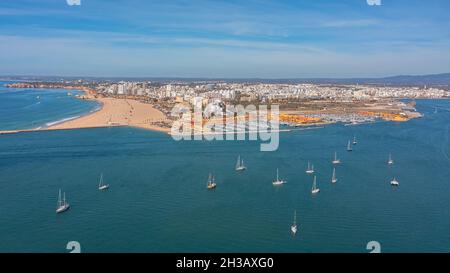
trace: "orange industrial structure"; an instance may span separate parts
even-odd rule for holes
[[[375,117],[390,121],[401,122],[407,121],[409,120],[407,116],[405,114],[399,113],[400,114],[395,113],[377,112],[368,111],[364,111],[359,113],[364,116],[368,116]]]
[[[321,118],[302,116],[303,115],[287,114],[280,114],[279,118],[280,122],[285,122],[299,124],[303,124],[316,123],[321,122]]]

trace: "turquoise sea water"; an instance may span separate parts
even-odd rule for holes
[[[450,100],[418,101],[418,109],[426,117],[405,123],[383,122],[358,126],[332,125],[322,129],[285,133],[281,135],[280,148],[275,152],[259,152],[259,142],[193,142],[176,142],[166,134],[130,128],[114,128],[42,132],[0,136],[0,252],[66,252],[67,241],[79,241],[84,252],[367,252],[366,243],[379,240],[382,252],[450,252],[450,145],[449,140]],[[65,190],[71,209],[62,215],[54,214],[59,187]],[[315,164],[320,192],[315,198],[311,194],[312,177],[304,173],[308,160]],[[343,164],[337,168],[338,183],[333,186],[330,181],[332,172],[331,160],[336,149]],[[206,191],[206,179],[210,171],[214,172],[219,187],[214,191]],[[233,171],[238,154],[244,157],[248,170],[239,174]],[[271,183],[276,174],[276,167],[280,169],[280,176],[289,182],[282,187],[274,188]],[[295,209],[298,215],[299,233],[295,238],[289,233]],[[112,187],[106,192],[97,191],[100,172]],[[352,153],[346,152],[346,143],[355,134],[359,142]],[[6,122],[11,127],[32,123],[18,119]],[[395,176],[400,182],[400,188],[392,188],[388,182]],[[386,163],[391,152],[396,164],[390,167]],[[44,111],[41,118],[46,120]],[[3,110],[3,98],[0,105]]]
[[[69,90],[43,89],[4,88],[4,84],[9,82],[0,82],[0,130],[30,129],[34,128],[43,127],[47,125],[67,119],[78,117],[91,111],[95,111],[99,106],[97,102],[93,101],[85,101],[81,102],[77,99],[67,95],[68,91],[74,95],[83,93],[79,91]]]

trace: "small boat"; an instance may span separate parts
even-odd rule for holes
[[[313,174],[314,172],[314,165],[311,165],[309,161],[308,164],[308,166],[306,172],[308,174]]]
[[[210,172],[208,179],[207,185],[207,189],[212,190],[210,189],[215,189],[217,185],[215,182],[215,178]]]
[[[292,235],[296,235],[296,234],[298,230],[297,224],[296,221],[296,211],[294,211],[294,219],[293,223],[291,227],[291,232],[294,234]]]
[[[354,136],[353,143],[351,144],[356,145],[357,145],[358,141],[357,143],[356,136]]]
[[[59,193],[57,207],[56,211],[57,215],[58,213],[62,213],[68,210],[70,207],[69,203],[66,200],[65,196],[65,192],[64,191],[63,198],[61,198],[61,190],[60,188]]]
[[[338,180],[336,176],[336,168],[334,168],[333,171],[332,180],[331,181],[333,184],[337,182]]]
[[[349,152],[353,151],[352,144],[350,140],[349,139],[347,147],[347,151],[349,151]]]
[[[390,183],[392,186],[399,186],[399,183],[396,179],[395,177]]]
[[[320,192],[320,190],[317,186],[316,176],[314,176],[313,184],[312,189],[312,194],[316,194]]]
[[[279,178],[279,171],[277,168],[277,175],[276,180],[275,180],[271,183],[275,186],[280,186],[287,183],[288,182]]]
[[[341,163],[340,159],[337,158],[337,152],[335,152],[334,157],[334,161],[333,159],[332,164],[337,165]]]
[[[388,165],[393,165],[394,163],[393,158],[392,160],[392,156],[393,155],[389,154]]]
[[[235,170],[238,171],[243,171],[247,169],[245,165],[244,164],[243,158],[242,160],[239,155],[238,157]]]
[[[40,97],[39,95],[35,97],[37,98],[35,99],[38,99],[39,101]]]
[[[100,191],[107,190],[109,188],[109,184],[105,184],[103,181],[103,172],[100,177],[100,180],[98,188]]]

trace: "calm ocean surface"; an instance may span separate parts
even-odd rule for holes
[[[380,241],[382,252],[450,252],[450,145],[449,138],[450,100],[420,100],[417,107],[426,117],[405,123],[382,122],[358,126],[332,125],[322,129],[282,133],[278,152],[259,152],[259,142],[176,142],[166,134],[130,128],[114,128],[42,132],[0,136],[0,252],[66,252],[67,241],[79,241],[83,252],[368,252],[365,245],[370,241]],[[66,92],[53,90],[0,90],[0,129],[34,128],[61,119],[86,113],[96,108],[95,104],[66,96]],[[65,191],[71,207],[68,212],[56,216],[55,211],[59,187]],[[314,163],[321,192],[315,197],[311,196],[312,177],[304,173],[308,161]],[[337,168],[338,184],[330,184],[332,171],[331,160],[336,149],[343,164]],[[214,191],[206,191],[206,179],[210,171],[214,172],[219,187]],[[242,155],[249,170],[239,174],[233,170],[238,155]],[[276,174],[276,167],[280,169],[280,176],[289,182],[282,187],[274,188],[271,183]],[[299,232],[295,238],[289,233],[295,209],[298,215]],[[106,192],[97,191],[100,172],[112,187]],[[359,142],[352,153],[346,152],[346,143],[355,134]],[[389,183],[394,176],[400,181],[400,188],[392,188]],[[396,164],[390,167],[386,164],[390,151]],[[36,106],[38,93],[41,103]]]
[[[59,122],[64,120],[78,117],[91,111],[95,111],[99,106],[97,102],[93,101],[80,101],[67,95],[69,92],[74,95],[83,93],[79,91],[70,90],[40,89],[13,89],[5,88],[3,84],[10,83],[0,81],[0,130],[30,129],[35,128],[48,126],[55,122]]]

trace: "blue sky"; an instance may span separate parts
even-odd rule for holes
[[[81,6],[68,6],[65,0],[1,0],[0,5],[0,75],[38,75],[156,77],[294,78],[301,77],[375,77],[402,74],[426,74],[450,72],[450,0],[382,0],[382,6],[369,6],[365,0],[238,0],[227,1],[173,0],[160,1],[116,0],[81,0]]]

